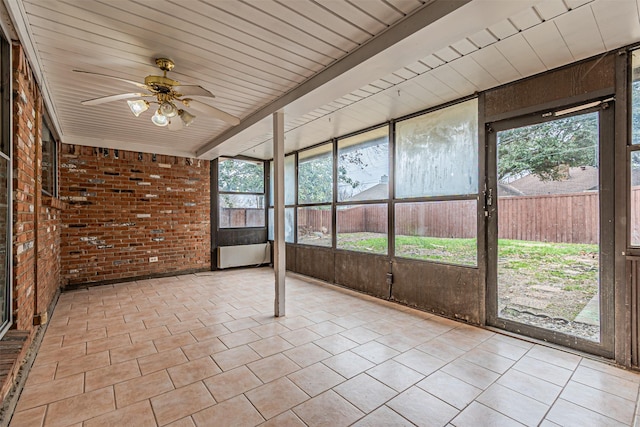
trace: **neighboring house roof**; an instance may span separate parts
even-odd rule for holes
[[[566,179],[555,181],[542,181],[537,175],[531,174],[510,182],[508,186],[520,192],[520,195],[543,195],[552,194],[575,193],[597,190],[599,181],[598,176],[598,169],[591,166],[584,166],[582,167],[573,167],[569,168],[568,176]],[[507,194],[511,196],[516,194]]]
[[[359,193],[358,193],[347,199],[344,201],[357,201],[374,200],[387,199],[389,194],[388,187],[388,183],[379,183],[369,188]]]

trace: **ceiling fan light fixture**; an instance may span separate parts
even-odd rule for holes
[[[189,126],[195,119],[197,117],[193,115],[186,111],[182,109],[180,109],[179,111],[178,109],[178,114],[185,126]]]
[[[166,116],[165,116],[160,112],[159,108],[153,116],[152,115],[151,121],[157,126],[163,127],[168,125],[169,121]]]
[[[127,100],[127,102],[132,113],[137,117],[138,117],[149,108],[149,103],[145,100]]]
[[[168,118],[170,118],[174,117],[178,114],[178,110],[176,106],[171,102],[165,101],[160,104],[159,110],[161,114]]]

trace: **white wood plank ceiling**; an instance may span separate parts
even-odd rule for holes
[[[407,114],[635,42],[640,41],[639,0],[551,0],[539,1],[477,0],[467,1],[435,0],[136,0],[103,1],[87,0],[3,0],[45,93],[45,102],[63,141],[69,143],[204,158],[239,154],[266,159],[272,157],[270,111],[277,107],[285,109],[286,151],[291,151]],[[173,59],[177,67],[168,75],[184,84],[199,84],[217,95],[210,104],[242,119],[236,128],[200,114],[190,127],[174,132],[152,125],[149,111],[136,119],[123,100],[95,106],[82,106],[80,100],[138,90],[119,81],[71,72],[74,68],[142,82],[148,74],[159,74],[153,60],[159,56]],[[437,17],[404,35],[405,27],[428,12]],[[449,8],[442,18],[438,14],[443,6]],[[323,81],[303,90],[315,81]]]

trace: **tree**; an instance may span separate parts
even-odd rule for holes
[[[529,173],[537,175],[543,181],[559,180],[563,179],[562,166],[574,167],[579,166],[598,166],[598,117],[596,113],[591,113],[551,121],[529,126],[499,132],[498,151],[498,177],[501,181],[507,179],[524,175]]]
[[[254,162],[231,159],[226,159],[219,162],[218,185],[220,191],[259,193],[264,192],[264,177],[263,164]]]

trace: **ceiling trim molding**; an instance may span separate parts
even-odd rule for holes
[[[24,50],[27,58],[31,66],[32,71],[40,89],[47,111],[54,127],[58,135],[62,136],[63,134],[50,92],[43,76],[41,62],[36,48],[33,43],[33,38],[28,26],[24,19],[26,12],[22,0],[4,0],[4,5],[13,24],[13,27],[20,43]]]
[[[434,0],[389,28],[372,39],[329,66],[279,98],[243,119],[240,124],[230,129],[201,147],[195,152],[198,158],[206,155],[217,146],[291,103],[334,79],[427,26],[467,4],[472,0]]]
[[[133,142],[124,142],[115,140],[81,137],[71,136],[67,136],[61,139],[63,144],[87,146],[102,148],[117,149],[125,151],[140,152],[165,155],[189,158],[195,158],[195,153],[169,147],[161,147],[156,145]]]

